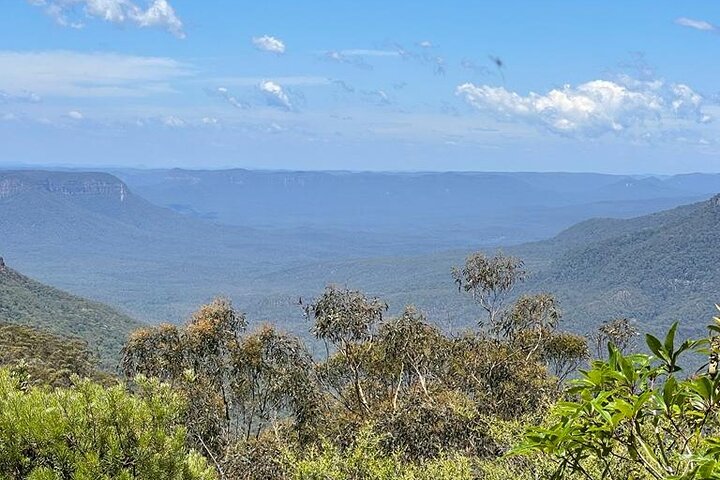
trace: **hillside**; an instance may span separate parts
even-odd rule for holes
[[[550,292],[559,297],[568,328],[581,333],[590,333],[603,321],[617,317],[633,318],[641,329],[660,332],[676,320],[681,320],[685,334],[699,335],[715,312],[714,304],[720,301],[720,196],[708,200],[630,219],[595,219],[584,221],[547,240],[505,248],[503,252],[524,258],[531,276],[515,293]],[[395,311],[403,305],[412,303],[424,310],[439,324],[456,329],[471,324],[482,312],[456,291],[450,277],[450,268],[461,263],[469,250],[458,250],[425,255],[365,259],[352,262],[326,262],[309,269],[294,269],[272,276],[272,284],[294,283],[304,286],[303,292],[321,287],[318,278],[363,289],[387,299]]]
[[[105,371],[97,370],[96,359],[86,341],[76,337],[54,334],[42,329],[28,326],[0,322],[0,367],[20,368],[27,376],[27,380],[32,384],[46,384],[54,386],[66,386],[71,384],[73,375],[78,375],[82,377],[91,377],[100,380],[113,378],[107,365]]]
[[[558,293],[566,309],[577,322],[585,322],[620,316],[636,318],[645,328],[663,328],[676,320],[681,320],[686,328],[700,331],[714,312],[714,304],[720,300],[720,195],[709,200],[641,217],[624,220],[599,219],[583,222],[563,232],[553,239],[519,248],[518,253],[545,264],[532,277],[526,288],[545,288]]]
[[[103,368],[111,368],[115,366],[119,352],[129,332],[141,326],[141,323],[105,305],[87,300],[35,281],[7,267],[0,259],[0,323],[23,325],[37,328],[60,335],[67,335],[81,338],[86,341],[99,356]]]

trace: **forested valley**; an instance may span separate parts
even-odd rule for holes
[[[477,252],[453,270],[448,282],[474,303],[480,322],[460,332],[446,332],[417,308],[408,305],[400,315],[389,315],[386,301],[345,287],[329,286],[314,298],[298,298],[297,307],[305,317],[309,341],[269,324],[252,324],[230,300],[221,297],[199,308],[184,325],[139,326],[130,332],[113,367],[99,361],[94,347],[82,339],[51,333],[39,327],[0,324],[0,479],[70,479],[408,479],[693,479],[720,478],[720,378],[717,373],[720,344],[720,319],[710,319],[705,338],[681,339],[676,322],[663,336],[639,335],[637,324],[626,318],[609,318],[588,336],[570,332],[559,303],[549,292],[516,293],[530,273],[521,259],[501,254]]]

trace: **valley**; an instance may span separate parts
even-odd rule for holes
[[[124,171],[119,178],[106,172],[8,171],[0,173],[0,252],[20,271],[43,282],[113,306],[142,322],[182,322],[196,306],[220,294],[229,297],[255,323],[269,322],[303,335],[307,329],[297,300],[315,297],[330,283],[360,289],[387,300],[392,314],[413,303],[446,330],[459,331],[474,324],[479,313],[469,300],[458,294],[449,273],[470,251],[501,251],[524,258],[531,276],[519,291],[548,291],[559,297],[567,322],[584,334],[606,319],[625,316],[647,329],[664,328],[680,315],[690,331],[713,312],[712,298],[719,278],[711,266],[718,263],[720,217],[708,199],[720,188],[720,175],[633,178],[586,174],[402,174],[223,171]]]

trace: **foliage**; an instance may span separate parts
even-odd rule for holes
[[[465,264],[462,268],[456,267],[452,269],[452,275],[459,289],[470,293],[472,298],[487,312],[491,326],[495,325],[496,317],[501,311],[507,297],[512,291],[516,284],[524,279],[526,275],[523,262],[519,259],[498,254],[492,257],[487,257],[483,252],[477,252],[467,257]]]
[[[6,369],[0,369],[0,479],[16,479],[59,480],[64,478],[85,479],[146,479],[151,478],[212,480],[216,478],[214,470],[206,464],[205,459],[185,447],[185,429],[182,423],[182,400],[168,385],[142,378],[137,378],[138,394],[129,394],[121,384],[110,388],[85,380],[77,380],[73,386],[54,390],[38,387],[29,387],[19,378]]]
[[[139,374],[158,377],[175,386],[188,400],[186,420],[193,445],[213,457],[219,457],[228,445],[239,440],[249,441],[251,437],[257,438],[266,427],[279,416],[294,418],[297,429],[302,432],[314,421],[319,402],[311,358],[304,345],[296,339],[269,327],[264,327],[246,336],[242,336],[246,323],[243,315],[235,311],[228,300],[220,298],[200,308],[192,317],[184,329],[167,324],[140,330],[132,335],[123,351],[122,369],[129,378]]]
[[[109,380],[109,376],[96,371],[96,362],[94,357],[88,349],[85,342],[76,338],[58,336],[42,330],[26,326],[7,324],[0,323],[0,366],[6,366],[23,372],[23,377],[31,384],[43,384],[57,386],[70,386],[72,375],[78,375],[84,377],[93,377],[97,380]]]
[[[678,345],[675,339],[677,323],[670,328],[663,341],[651,335],[646,336],[648,347],[654,355],[636,354],[625,355],[611,343],[608,360],[598,360],[578,379],[571,382],[570,400],[558,403],[553,409],[553,420],[548,426],[530,430],[523,445],[516,452],[542,452],[557,462],[554,478],[562,478],[565,473],[579,473],[589,478],[613,479],[617,478],[698,479],[720,478],[720,416],[720,378],[712,372],[682,378],[679,357],[685,352],[709,344],[711,349],[700,349],[711,355],[717,355],[716,336],[709,341],[685,341]],[[720,331],[720,320],[716,320],[710,331]]]
[[[186,420],[192,446],[207,454],[222,476],[254,479],[301,478],[470,478],[472,464],[499,457],[504,449],[489,432],[493,421],[525,418],[535,423],[559,394],[560,383],[550,370],[567,374],[588,355],[585,339],[560,330],[561,311],[551,294],[525,295],[507,309],[494,300],[494,321],[484,329],[452,335],[430,323],[422,312],[409,305],[400,316],[386,317],[387,303],[358,291],[330,286],[303,309],[311,323],[309,331],[325,346],[325,357],[313,356],[299,339],[268,326],[245,332],[245,320],[225,298],[199,308],[185,327],[163,325],[134,332],[123,351],[122,369],[129,378],[139,374],[157,376],[170,384],[187,399]],[[484,268],[486,278],[497,280],[504,296],[520,278],[520,261],[497,255]]]
[[[321,447],[311,450],[301,457],[289,454],[290,473],[287,477],[297,480],[323,480],[327,479],[340,480],[368,479],[381,480],[472,480],[471,462],[468,458],[458,454],[436,458],[421,464],[408,463],[396,455],[387,456],[381,447],[382,439],[368,429],[362,429],[352,446],[344,451],[326,442]]]
[[[595,346],[597,358],[605,358],[607,351],[607,344],[612,343],[620,352],[625,352],[633,346],[634,338],[638,336],[638,332],[632,321],[626,318],[616,318],[603,322],[592,336]]]

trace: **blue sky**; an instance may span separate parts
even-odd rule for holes
[[[385,170],[552,170],[630,173],[666,173],[720,170],[720,19],[720,6],[714,1],[508,1],[498,2],[314,1],[249,2],[238,0],[5,0],[0,7],[0,164],[42,165]]]

